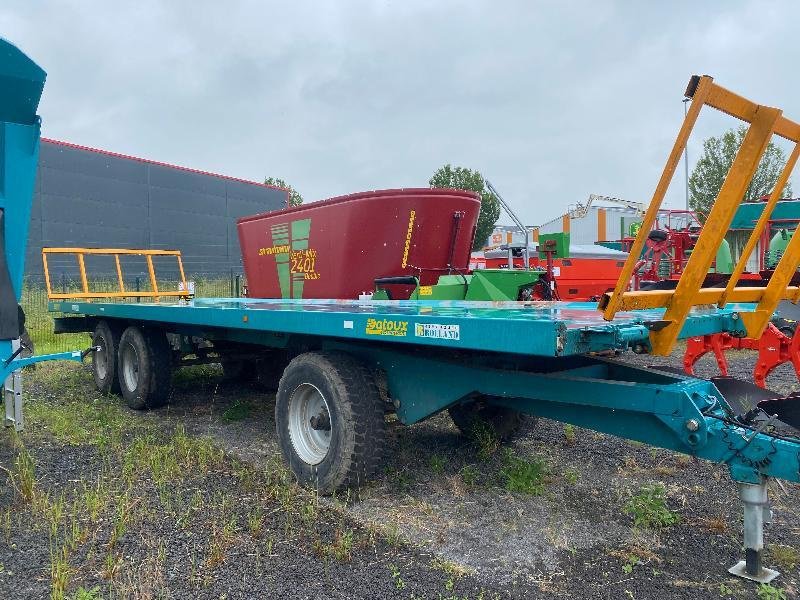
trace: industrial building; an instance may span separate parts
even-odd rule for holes
[[[590,197],[590,201],[585,204],[573,208],[564,214],[539,226],[537,233],[569,233],[571,243],[578,245],[591,245],[599,241],[614,241],[630,235],[630,229],[633,224],[641,222],[642,212],[638,205],[631,203],[622,206],[616,201],[610,201],[601,197]]]
[[[236,230],[236,218],[286,207],[288,195],[286,190],[248,181],[43,138],[41,144],[26,258],[26,275],[34,280],[42,277],[41,247],[84,247],[178,249],[182,251],[184,264],[189,273],[211,275],[241,271],[241,257]],[[58,276],[60,268],[74,270],[74,258],[66,257],[70,264],[50,260],[51,272]],[[92,265],[92,274],[104,275],[113,273],[113,262]]]
[[[573,206],[564,214],[541,225],[530,227],[530,240],[536,242],[539,234],[570,233],[570,243],[574,245],[592,245],[598,242],[619,240],[630,235],[632,224],[642,222],[643,206],[639,203],[626,201],[605,196],[590,195],[587,201]],[[497,225],[487,243],[487,247],[493,248],[505,244],[524,244],[524,234],[515,226]]]

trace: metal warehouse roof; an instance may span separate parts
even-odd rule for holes
[[[288,198],[288,189],[254,181],[191,168],[120,153],[49,138],[41,137],[42,142],[65,147],[92,152],[118,158],[126,159],[149,164],[156,165],[198,174],[210,176],[231,181],[235,181],[243,183],[285,191]]]

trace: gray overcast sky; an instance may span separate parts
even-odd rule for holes
[[[0,34],[20,46],[49,73],[41,110],[45,136],[258,181],[268,174],[286,179],[309,201],[367,189],[425,185],[436,168],[448,162],[481,170],[528,223],[538,224],[560,215],[568,205],[595,193],[648,201],[683,116],[682,94],[691,73],[709,73],[722,85],[762,103],[782,107],[789,118],[800,118],[800,96],[797,83],[799,2],[736,1],[714,2],[583,2],[317,1],[269,2],[4,0],[0,9]],[[726,116],[704,116],[690,145],[690,164],[697,156],[702,138],[736,124]],[[684,202],[682,167],[667,199],[676,208]]]

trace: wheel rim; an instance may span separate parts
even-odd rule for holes
[[[123,379],[128,390],[135,391],[138,386],[139,364],[138,355],[136,349],[132,344],[128,343],[122,349],[120,356],[121,368]]]
[[[290,439],[296,454],[304,462],[311,465],[320,464],[327,456],[331,440],[331,417],[327,402],[324,396],[318,388],[312,384],[304,383],[297,387],[290,397],[288,422]]]
[[[107,346],[103,337],[99,337],[95,343],[98,348],[93,355],[93,362],[95,366],[95,371],[100,379],[105,379],[108,373],[108,363]]]

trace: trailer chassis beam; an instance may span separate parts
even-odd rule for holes
[[[325,347],[341,350],[358,356],[386,373],[388,388],[399,418],[405,424],[416,423],[457,403],[483,396],[495,403],[529,414],[544,417],[728,465],[732,478],[740,483],[758,484],[765,475],[800,483],[800,439],[777,437],[735,421],[733,410],[712,382],[635,367],[596,357],[573,357],[569,359],[518,360],[513,356],[497,356],[496,368],[486,366],[487,354],[462,355],[453,360],[442,354],[403,352],[383,347],[367,347],[331,341]]]
[[[609,360],[590,357],[517,363],[515,371],[512,357],[505,357],[501,368],[491,368],[478,363],[487,356],[460,356],[458,362],[443,357],[433,358],[425,353],[406,353],[384,348],[366,348],[332,341],[329,347],[353,354],[385,372],[389,392],[401,421],[406,424],[418,422],[456,403],[480,396],[498,404],[531,414],[638,441],[727,465],[731,476],[738,484],[744,511],[744,541],[747,558],[728,570],[731,574],[760,582],[770,582],[779,572],[762,567],[763,524],[771,519],[766,486],[769,476],[800,483],[800,438],[779,437],[734,421],[731,408],[712,382],[623,365]]]

